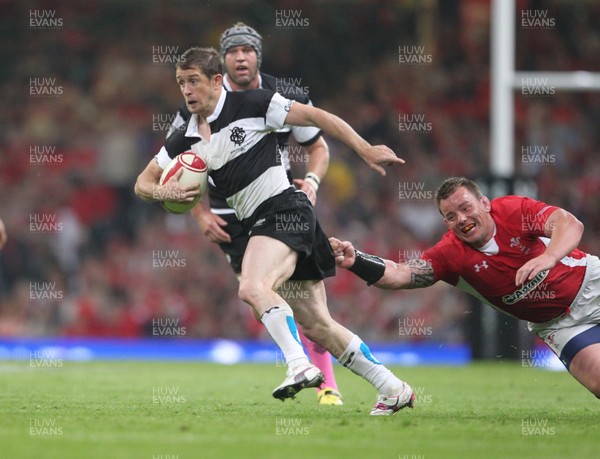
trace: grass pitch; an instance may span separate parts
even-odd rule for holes
[[[408,381],[417,392],[415,410],[404,410],[392,417],[369,417],[368,413],[376,398],[375,389],[342,367],[336,366],[336,375],[346,403],[340,407],[318,406],[314,389],[305,390],[294,400],[283,403],[270,397],[271,390],[284,378],[284,368],[264,365],[240,365],[228,366],[200,363],[134,362],[64,362],[59,368],[31,368],[29,362],[0,362],[0,457],[8,459],[92,459],[285,458],[388,458],[392,459],[443,458],[597,458],[600,444],[600,403],[567,374],[522,367],[517,363],[474,364],[466,367],[424,367],[392,368],[398,376]]]

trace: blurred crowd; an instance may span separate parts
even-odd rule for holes
[[[8,37],[0,45],[6,64],[0,71],[0,93],[5,107],[0,113],[0,216],[7,226],[8,242],[0,254],[0,336],[154,336],[158,319],[173,318],[189,338],[254,338],[267,336],[236,295],[237,283],[220,250],[203,236],[190,216],[169,215],[158,203],[144,203],[132,194],[136,176],[163,143],[169,121],[181,103],[172,65],[176,56],[192,45],[218,46],[220,32],[240,19],[253,26],[264,36],[262,71],[297,81],[309,90],[314,103],[344,118],[371,143],[385,143],[407,162],[382,178],[339,143],[330,138],[331,167],[318,193],[317,214],[326,233],[354,241],[359,248],[399,261],[417,257],[443,234],[444,228],[432,198],[437,186],[446,176],[463,175],[482,180],[489,176],[490,2],[486,0],[436,1],[300,2],[226,2],[222,5],[159,1],[95,1],[0,2],[0,27]],[[581,248],[600,254],[600,168],[599,93],[560,92],[537,96],[515,92],[516,123],[515,162],[518,174],[532,183],[537,198],[570,210],[587,226]],[[329,305],[334,317],[367,340],[465,342],[465,320],[474,305],[464,295],[442,284],[423,290],[390,293],[369,287],[346,271],[327,281]],[[517,1],[517,70],[600,70],[600,5],[596,2]],[[519,23],[521,11],[543,11],[550,20],[542,27]],[[294,145],[291,164],[300,175],[307,160]],[[297,27],[287,28],[276,19],[288,15],[304,18]],[[37,26],[30,19],[44,16],[63,19]],[[417,56],[411,64],[405,55]]]

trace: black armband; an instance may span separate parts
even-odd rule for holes
[[[362,279],[366,281],[368,286],[375,283],[383,277],[386,267],[383,259],[377,256],[368,254],[355,250],[355,263],[348,269]]]

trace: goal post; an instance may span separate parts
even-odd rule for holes
[[[490,147],[490,175],[495,178],[512,179],[515,173],[514,154],[514,103],[513,98],[515,90],[528,91],[542,90],[561,91],[600,91],[600,73],[583,71],[515,71],[516,0],[493,0],[491,12],[491,80]]]

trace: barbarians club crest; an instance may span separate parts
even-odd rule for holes
[[[236,126],[231,129],[230,139],[235,145],[239,146],[244,142],[246,134],[244,129],[242,127]]]

